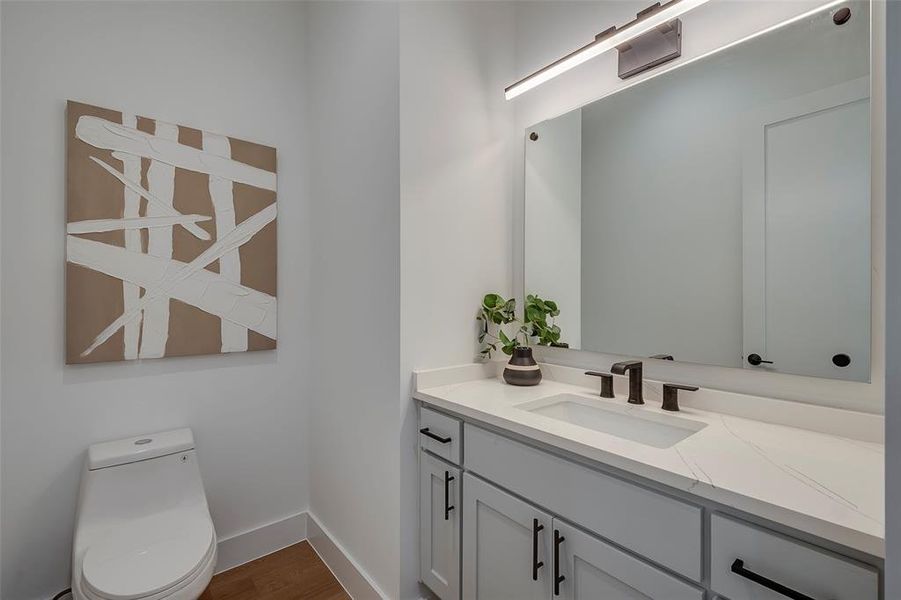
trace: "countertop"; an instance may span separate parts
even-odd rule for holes
[[[417,372],[414,398],[453,413],[477,420],[574,454],[731,507],[877,557],[884,558],[884,446],[879,443],[727,414],[709,408],[716,402],[704,402],[705,410],[685,405],[678,413],[663,412],[658,399],[648,399],[645,405],[627,405],[625,396],[618,393],[616,399],[599,399],[596,388],[546,379],[534,388],[509,386],[483,367],[470,365],[453,369]],[[522,403],[532,403],[560,393],[572,393],[600,403],[609,403],[621,411],[635,411],[653,419],[676,417],[704,425],[702,429],[669,447],[654,447],[517,408]],[[832,410],[827,418],[854,420],[850,411]],[[811,420],[823,420],[822,413]],[[809,407],[812,414],[820,408]]]

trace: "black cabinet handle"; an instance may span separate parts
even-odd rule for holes
[[[443,444],[450,443],[452,440],[451,436],[444,438],[432,433],[428,427],[420,429],[420,433],[425,435]]]
[[[811,597],[790,588],[770,579],[745,568],[743,559],[735,559],[731,566],[731,571],[736,574],[752,581],[764,587],[793,600],[816,600]]]
[[[747,362],[753,366],[758,366],[761,364],[773,364],[773,361],[764,360],[759,354],[754,353],[747,355]]]
[[[544,526],[539,523],[537,518],[533,518],[532,537],[532,577],[533,581],[538,581],[538,570],[545,564],[538,560],[538,538],[539,532],[543,530]]]
[[[444,519],[445,521],[449,520],[449,512],[456,507],[449,505],[449,486],[450,482],[454,480],[454,477],[450,475],[449,471],[445,471],[444,482]]]
[[[560,564],[559,551],[560,545],[566,538],[560,534],[559,530],[555,529],[554,532],[554,595],[558,596],[560,592],[560,583],[565,580],[565,576],[560,574]]]

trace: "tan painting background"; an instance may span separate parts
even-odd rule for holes
[[[124,360],[124,334],[122,329],[85,358],[80,356],[100,332],[124,312],[122,281],[92,270],[67,263],[66,276],[66,364]],[[80,115],[92,115],[121,124],[122,113],[69,100],[67,107],[67,222],[94,219],[120,218],[124,216],[124,186],[88,158],[94,156],[122,172],[122,162],[112,158],[111,153],[86,144],[75,137],[75,126]],[[221,318],[176,300],[169,300],[170,316],[165,356],[176,356],[221,353]],[[242,285],[276,296],[277,254],[276,219],[239,248]],[[175,174],[174,208],[182,213],[214,216],[208,175],[176,167]],[[233,182],[236,225],[277,200],[275,192]],[[173,227],[173,259],[188,263],[216,241],[215,220],[196,223],[211,234],[211,241],[198,240],[182,227]],[[276,149],[229,137],[233,159],[276,173]],[[178,143],[202,149],[202,131],[178,125]],[[248,330],[248,351],[274,349],[277,341]],[[85,234],[78,236],[122,247],[126,246],[124,232]],[[137,117],[137,129],[154,134],[155,120]],[[141,169],[141,186],[148,188],[147,173],[151,160],[143,158]],[[147,250],[147,229],[141,231],[143,252]],[[209,271],[218,272],[219,265],[217,260],[206,267]],[[146,216],[147,202],[141,199],[140,215]]]

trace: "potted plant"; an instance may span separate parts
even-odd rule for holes
[[[485,295],[476,318],[480,322],[479,341],[482,346],[480,353],[484,358],[490,358],[492,353],[500,349],[504,354],[512,356],[504,371],[504,378],[507,384],[525,386],[537,385],[542,377],[540,368],[534,359],[531,346],[533,342],[539,345],[565,345],[560,343],[561,330],[552,319],[561,313],[555,301],[543,299],[533,294],[527,295],[522,321],[516,318],[516,299],[505,299],[497,293],[490,293]],[[512,337],[505,332],[504,326],[514,324]]]

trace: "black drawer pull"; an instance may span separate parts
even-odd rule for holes
[[[432,433],[428,427],[420,429],[420,433],[425,435],[443,444],[450,443],[452,440],[451,436],[444,438]]]
[[[538,560],[538,538],[539,532],[543,530],[544,526],[539,523],[537,518],[533,518],[532,537],[532,577],[533,581],[538,581],[538,571],[544,564],[543,562]]]
[[[444,484],[444,519],[445,521],[449,520],[449,512],[456,507],[449,505],[449,486],[450,482],[454,480],[454,477],[450,475],[449,471],[445,471]]]
[[[736,574],[793,600],[816,600],[811,597],[790,588],[770,579],[745,568],[743,559],[735,559],[731,566],[731,571]]]
[[[556,528],[554,531],[554,595],[557,596],[560,594],[560,584],[565,580],[565,576],[560,574],[560,563],[559,552],[560,544],[565,541],[565,537],[561,535]]]

